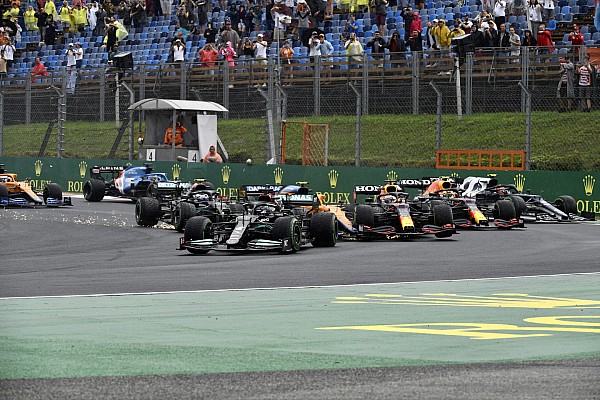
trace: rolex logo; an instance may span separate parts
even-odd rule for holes
[[[595,182],[595,178],[591,175],[587,175],[583,178],[583,182],[586,196],[591,196],[593,192]]]
[[[389,181],[397,181],[398,179],[398,177],[395,171],[390,171],[387,173],[386,180]]]
[[[521,192],[523,191],[526,178],[521,174],[517,174],[514,179],[514,182],[518,191]]]
[[[43,164],[41,160],[36,160],[34,164],[35,174],[38,178],[41,175]]]
[[[228,166],[224,166],[221,170],[222,178],[222,180],[225,185],[228,184],[230,177],[231,170]]]
[[[173,180],[179,180],[181,171],[181,166],[180,168],[179,164],[174,164],[172,168],[172,169]]]
[[[273,173],[274,174],[275,182],[276,185],[281,185],[282,183],[284,171],[279,167],[276,167]]]
[[[85,178],[87,170],[87,162],[85,161],[81,161],[79,164],[79,172],[80,176],[82,179]]]
[[[455,172],[454,172],[449,176],[452,178],[459,178],[459,173]]]
[[[331,170],[328,174],[330,187],[333,189],[334,188],[336,188],[337,184],[338,177],[339,175],[337,171],[335,170]]]

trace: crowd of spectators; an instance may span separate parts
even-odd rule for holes
[[[83,36],[101,36],[104,49],[110,59],[132,31],[139,32],[152,20],[162,16],[176,21],[176,35],[170,39],[168,62],[188,61],[186,39],[201,36],[203,43],[191,59],[199,60],[206,66],[214,66],[218,59],[224,59],[232,68],[239,58],[250,59],[259,66],[265,64],[268,56],[276,51],[288,66],[297,49],[305,47],[311,60],[319,57],[329,61],[334,53],[345,54],[350,68],[358,68],[364,52],[371,53],[373,58],[382,58],[387,53],[393,53],[390,58],[401,58],[404,52],[426,50],[442,56],[450,56],[452,38],[471,34],[476,50],[489,47],[500,48],[510,55],[520,55],[520,46],[536,46],[540,53],[552,53],[555,45],[547,25],[555,18],[555,2],[550,0],[484,0],[477,12],[453,13],[452,19],[448,19],[449,13],[444,13],[442,18],[431,18],[431,13],[426,13],[426,2],[418,0],[410,4],[405,0],[360,0],[340,1],[335,9],[327,9],[326,2],[319,0],[199,0],[106,0],[102,1],[74,0],[55,2],[51,0],[36,0],[33,5],[16,1],[2,3],[1,49],[10,71],[17,45],[22,41],[23,31],[39,33],[40,45],[54,45],[61,38],[75,38]],[[568,39],[573,46],[583,45],[583,37],[576,26]],[[339,28],[335,44],[327,35]],[[528,25],[515,23],[517,16]],[[67,40],[61,39],[67,53]],[[222,20],[214,17],[225,14]],[[458,7],[447,2],[448,7]]]

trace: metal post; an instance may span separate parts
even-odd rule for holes
[[[223,61],[223,106],[228,109],[229,109],[229,83],[230,85],[229,75],[230,71],[229,64],[227,61]],[[227,112],[223,112],[223,118],[225,119],[229,119],[229,113]]]
[[[268,155],[267,164],[274,164],[278,162],[278,155],[276,149],[275,134],[274,132],[275,130],[273,118],[273,113],[271,104],[269,100],[269,94],[264,91],[259,89],[258,93],[265,98],[266,102],[267,121],[268,139],[268,149],[269,153]]]
[[[350,82],[349,85],[356,95],[356,121],[355,144],[355,167],[360,167],[361,161],[361,153],[360,155],[361,147],[361,118],[362,114],[361,105],[362,107],[361,95],[357,88],[355,87],[354,83]]]
[[[171,139],[171,143],[172,151],[171,160],[175,160],[175,151],[176,141],[175,139],[177,123],[177,110],[175,109],[173,110],[172,119],[172,124]]]
[[[525,153],[526,157],[525,164],[525,169],[530,171],[531,149],[531,116],[532,112],[531,107],[531,93],[521,81],[518,83],[526,97],[526,142],[526,146]]]
[[[314,97],[313,101],[314,105],[313,113],[316,117],[320,115],[320,109],[321,81],[320,83],[321,77],[321,58],[315,55],[314,60],[315,60],[314,65],[314,70],[313,91]]]
[[[465,88],[465,97],[466,109],[465,111],[466,115],[472,115],[473,111],[473,56],[471,52],[466,55],[466,65]]]
[[[362,93],[364,94],[362,98],[362,105],[361,112],[365,115],[369,113],[369,100],[368,98],[369,88],[368,59],[368,55],[363,53],[362,60]]]
[[[187,98],[187,64],[183,61],[180,65],[181,78],[180,81],[180,99],[182,100],[186,100]]]
[[[454,57],[455,76],[456,92],[457,110],[458,120],[461,121],[462,119],[462,93],[461,86],[460,65],[460,61],[459,57]]]
[[[67,86],[67,79],[69,79],[68,75],[66,70],[63,70],[63,76],[61,88],[58,101],[59,105],[58,110],[59,110],[58,117],[58,133],[57,156],[58,158],[62,158],[63,150],[63,124],[66,120],[67,110],[67,98],[66,94]]]
[[[128,141],[128,159],[131,160],[133,159],[134,145],[133,139],[134,137],[134,119],[133,110],[129,110],[129,123],[130,125]],[[124,82],[121,85],[129,92],[130,96],[130,102],[129,107],[135,103],[135,94],[131,87]]]
[[[3,150],[4,152],[4,129],[3,131],[4,123],[4,75],[6,74],[0,74],[0,156],[4,155]]]
[[[420,65],[419,58],[422,53],[416,52],[412,52],[412,61],[413,59],[412,68],[412,105],[413,115],[419,115],[419,83]]]
[[[530,60],[530,56],[529,47],[523,46],[521,54],[521,81],[525,87],[529,88],[529,76]],[[521,112],[526,112],[527,104],[527,95],[522,90],[521,103]]]
[[[442,118],[442,94],[433,81],[429,81],[429,85],[433,88],[437,95],[437,111],[436,134],[436,150],[441,150]]]
[[[115,98],[115,125],[117,129],[119,129],[120,111],[120,89],[119,76],[119,72],[117,72],[115,76],[116,85]]]
[[[146,98],[145,94],[146,76],[147,71],[146,70],[146,66],[142,64],[141,66],[140,64],[139,75],[139,97],[140,99],[144,99]]]
[[[282,98],[281,103],[281,119],[286,121],[287,117],[287,97],[288,99],[287,93],[283,89],[281,85],[276,85],[277,90],[280,92]]]
[[[99,116],[100,122],[104,122],[105,120],[105,99],[106,81],[105,77],[106,75],[106,71],[104,67],[103,66],[100,70],[100,85],[99,89],[100,93],[99,106]]]
[[[32,89],[31,85],[32,81],[31,76],[31,72],[27,72],[25,83],[25,123],[26,125],[30,125],[31,121],[32,103],[31,95]]]

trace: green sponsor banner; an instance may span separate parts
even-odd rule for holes
[[[324,195],[326,203],[351,202],[354,185],[374,185],[383,184],[385,180],[406,179],[420,179],[426,177],[450,176],[463,178],[469,176],[484,176],[493,172],[501,183],[513,183],[522,191],[541,195],[549,201],[554,201],[558,196],[566,194],[573,196],[577,202],[578,210],[600,213],[600,189],[595,184],[600,172],[536,171],[481,171],[392,168],[319,167],[315,166],[249,164],[217,164],[174,162],[161,161],[152,163],[153,171],[166,173],[170,178],[186,181],[197,179],[206,179],[214,183],[222,195],[235,196],[239,187],[245,184],[293,184],[297,182],[306,182],[313,191]],[[18,173],[20,179],[30,178],[33,188],[41,191],[46,183],[55,182],[61,186],[64,192],[81,193],[84,184],[90,177],[90,167],[98,165],[144,165],[144,162],[116,160],[0,157],[0,163],[5,164],[6,171]]]

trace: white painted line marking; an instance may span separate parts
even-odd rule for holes
[[[287,287],[241,288],[202,290],[175,291],[155,292],[110,293],[77,295],[36,296],[16,297],[0,297],[0,300],[31,299],[58,298],[72,298],[99,297],[149,295],[177,294],[194,293],[231,292],[239,291],[240,292],[248,291],[273,290],[280,290],[332,288],[362,287],[363,286],[385,286],[409,284],[448,282],[490,281],[497,280],[537,278],[571,276],[579,276],[600,275],[600,272],[591,272],[589,273],[579,273],[559,274],[503,277],[487,278],[472,278],[449,280],[436,280],[422,281],[402,282],[380,283],[349,284],[345,285],[302,286],[294,287]]]

